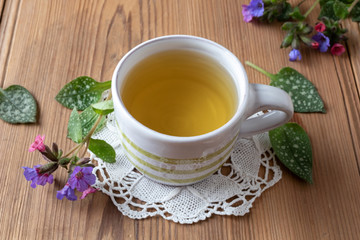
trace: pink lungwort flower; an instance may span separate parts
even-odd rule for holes
[[[23,167],[22,167],[24,170],[24,175],[27,181],[32,181],[31,186],[32,188],[36,188],[36,185],[40,185],[43,186],[47,183],[52,184],[53,182],[53,175],[46,173],[41,174],[39,173],[41,165],[37,165],[33,167],[35,168]]]
[[[41,136],[42,135],[38,135],[35,139],[35,140],[31,145],[29,149],[29,152],[32,152],[36,150],[40,150],[38,151],[43,152],[45,151],[45,146],[43,142],[44,141],[45,135]]]
[[[336,43],[331,47],[331,53],[334,55],[338,56],[342,55],[345,51],[345,47],[342,44]]]
[[[94,184],[96,180],[96,176],[93,174],[92,173],[93,168],[91,167],[84,167],[76,166],[73,172],[68,180],[68,182],[71,188],[73,189],[77,188],[78,191],[82,192],[86,190],[90,186]]]
[[[84,199],[88,194],[96,192],[97,190],[90,186],[84,191],[83,190],[82,197],[81,195],[80,199]]]
[[[317,42],[312,42],[311,45],[313,49],[318,49],[319,47],[319,43]]]
[[[72,189],[68,183],[67,183],[62,190],[58,191],[57,190],[57,194],[56,197],[60,200],[61,200],[65,197],[64,196],[69,200],[73,201],[77,200],[77,195],[76,197],[75,192],[73,188]]]
[[[261,1],[263,0],[251,0],[250,4],[248,5],[242,5],[243,9],[242,10],[243,18],[245,22],[249,22],[251,21],[253,17],[260,17],[263,15],[264,11],[264,3]]]
[[[318,32],[324,32],[326,29],[326,27],[324,23],[322,22],[320,22],[315,25],[315,30]]]

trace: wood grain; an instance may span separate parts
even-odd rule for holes
[[[11,125],[0,121],[0,182],[2,186],[0,193],[0,239],[226,239],[357,239],[360,234],[360,209],[358,205],[360,198],[359,170],[360,160],[360,60],[359,25],[346,20],[342,25],[350,29],[346,53],[338,58],[309,49],[302,50],[303,61],[293,63],[288,61],[288,50],[279,50],[283,34],[280,30],[281,23],[270,24],[246,23],[242,20],[241,5],[249,2],[244,0],[186,0],[182,1],[168,0],[78,0],[74,1],[12,0],[0,0],[1,15],[0,30],[0,86],[5,88],[13,84],[24,85],[36,98],[40,112],[37,124]],[[293,67],[311,80],[318,89],[326,105],[327,114],[296,114],[293,119],[306,129],[312,142],[314,165],[314,185],[306,184],[294,177],[282,165],[283,179],[257,199],[250,213],[243,217],[215,216],[194,225],[181,225],[155,217],[143,220],[134,220],[122,215],[107,196],[101,193],[96,193],[81,201],[74,202],[57,200],[55,196],[66,180],[66,173],[58,171],[55,175],[56,182],[52,185],[31,189],[23,176],[22,166],[32,166],[42,162],[38,154],[27,152],[28,147],[37,134],[45,134],[47,142],[55,141],[64,149],[68,150],[73,145],[66,138],[66,127],[70,111],[60,106],[53,98],[63,85],[78,76],[88,75],[100,81],[109,80],[116,65],[123,55],[136,45],[148,39],[169,34],[191,34],[211,39],[227,47],[243,62],[248,60],[273,73],[285,66]],[[268,84],[269,79],[246,66],[250,82]],[[309,17],[309,22],[314,23],[319,12],[317,7]],[[301,10],[306,11],[312,3],[306,1],[300,6]]]

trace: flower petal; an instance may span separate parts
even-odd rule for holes
[[[81,195],[80,199],[84,199],[88,194],[96,192],[97,190],[91,187],[89,187],[82,193],[82,197]]]
[[[85,182],[87,181],[79,180],[77,183],[76,187],[78,191],[82,192],[86,190],[88,187],[89,185]]]
[[[92,174],[93,168],[91,167],[84,167],[80,170],[86,175],[87,174]]]
[[[94,174],[90,174],[88,175],[84,175],[83,179],[88,185],[92,185],[95,184],[96,180],[96,176]]]
[[[68,200],[73,201],[77,200],[77,196],[75,194],[74,190],[70,188],[68,188],[66,196]]]
[[[78,181],[76,177],[71,175],[72,176],[68,179],[68,183],[71,188],[74,189],[76,188],[76,185]]]

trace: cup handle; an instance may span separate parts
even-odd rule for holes
[[[246,109],[248,109],[245,115],[246,119],[241,125],[239,133],[239,137],[245,137],[268,131],[284,124],[290,120],[293,115],[293,106],[292,101],[289,95],[284,91],[278,88],[266,85],[260,84],[250,84],[249,95],[249,99],[248,101],[251,105]],[[248,118],[254,114],[263,110],[271,110],[271,111],[259,116]]]

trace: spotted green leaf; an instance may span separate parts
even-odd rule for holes
[[[278,6],[278,13],[276,15],[276,19],[281,22],[282,22],[286,21],[290,19],[290,13],[292,12],[292,8],[290,4],[288,2],[284,1],[280,4],[280,3],[276,6]]]
[[[336,21],[339,20],[339,17],[335,14],[334,9],[334,2],[336,1],[331,0],[326,2],[322,5],[320,13],[318,17],[318,18],[320,21],[322,17],[327,17]]]
[[[104,101],[93,104],[92,105],[93,110],[98,114],[102,115],[106,115],[114,111],[113,101],[111,100],[106,100],[108,101]]]
[[[95,112],[94,111],[91,106],[89,106],[79,115],[82,128],[82,136],[86,136],[89,132],[93,126],[100,115],[99,115]],[[97,127],[95,132],[99,131],[105,125],[106,121],[107,120],[103,117]]]
[[[99,158],[106,162],[110,163],[114,163],[115,161],[115,151],[111,145],[110,145],[106,142],[104,140],[96,139],[91,138],[89,144],[89,150],[92,152]]]
[[[326,112],[324,106],[323,102],[314,85],[301,74],[294,69],[287,67],[281,69],[279,73],[274,75],[271,79],[270,85],[280,88],[287,92],[290,96],[293,102],[295,112]]]
[[[325,113],[324,103],[321,98],[313,84],[301,74],[294,69],[287,67],[283,68],[276,74],[272,74],[250,62],[246,61],[245,63],[250,66],[269,77],[271,80],[270,85],[280,88],[288,93],[292,100],[295,112],[320,112]]]
[[[82,127],[80,119],[80,117],[76,108],[76,106],[71,113],[68,124],[68,138],[72,139],[75,143],[80,143],[82,140]]]
[[[288,169],[299,177],[308,182],[313,184],[312,173],[312,152],[310,139],[302,127],[295,123],[288,123],[280,127],[269,131],[269,135],[272,147],[275,153],[278,158]]]
[[[334,8],[334,12],[337,17],[341,19],[345,19],[347,17],[348,13],[347,6],[342,2],[338,0],[335,0],[333,7]]]
[[[36,102],[34,98],[28,90],[21,86],[17,85],[13,85],[5,89],[0,88],[0,118],[5,121],[9,123],[31,123],[36,122],[37,107]]]
[[[91,78],[86,76],[76,78],[62,88],[55,98],[56,100],[64,106],[71,109],[75,107],[79,110],[83,110],[92,104],[99,101],[103,92],[111,87],[111,81],[103,82],[98,82]]]

